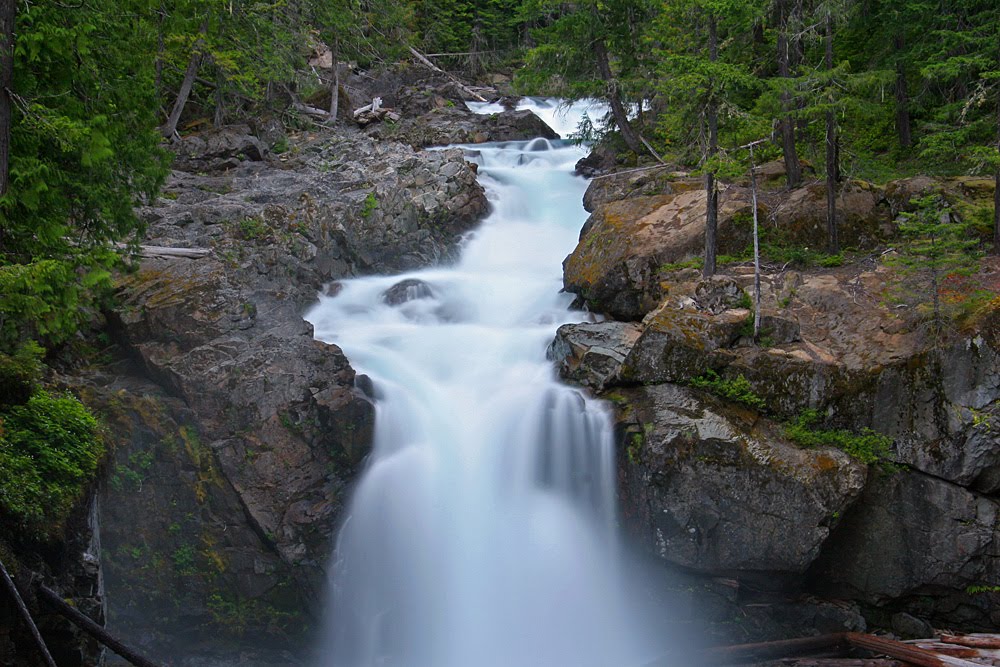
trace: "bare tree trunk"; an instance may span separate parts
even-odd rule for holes
[[[11,90],[13,74],[14,31],[17,8],[16,0],[1,0],[0,5],[0,196],[7,193],[9,178],[11,129],[13,112],[12,105]]]
[[[331,86],[331,98],[329,112],[328,123],[334,126],[337,122],[337,116],[339,108],[339,90],[340,86],[339,69],[339,38],[335,38],[332,51],[332,64],[333,74]]]
[[[779,120],[783,156],[786,173],[786,181],[789,188],[801,186],[802,178],[801,168],[796,150],[794,122],[790,115],[793,107],[791,94],[787,91],[782,91],[779,96],[781,109],[781,116]],[[780,26],[777,42],[777,56],[779,76],[784,79],[791,79],[790,70],[791,48],[788,38],[788,29],[790,20],[787,0],[780,0],[778,9]]]
[[[903,37],[901,33],[897,33],[894,38],[894,48],[896,55],[896,70],[895,87],[896,109],[896,125],[898,140],[902,147],[907,148],[912,147],[912,139],[907,81],[902,56],[903,44]]]
[[[839,252],[839,244],[836,212],[836,191],[839,167],[836,117],[832,107],[826,111],[826,180],[827,212],[828,252],[833,255]],[[826,19],[825,52],[825,64],[828,72],[832,72],[833,66],[833,14],[828,12]],[[832,87],[828,92],[828,104],[832,105],[833,99]]]
[[[611,108],[613,117],[628,148],[638,155],[643,152],[643,145],[638,135],[632,127],[621,99],[617,82],[614,78],[610,66],[609,59],[603,38],[598,38],[594,44],[594,52],[599,72],[602,79],[606,83],[609,104]]]
[[[192,53],[179,91],[172,110],[165,125],[161,128],[161,132],[165,138],[171,138],[176,132],[177,126],[193,86],[203,57],[202,48],[204,44],[204,36],[207,30],[207,23],[203,23],[199,31],[199,35],[192,47]]]
[[[705,253],[703,269],[703,278],[709,278],[715,274],[717,265],[718,192],[714,173],[710,167],[706,169],[705,182],[707,199],[705,241]],[[718,144],[718,111],[714,88],[714,82],[709,82],[709,97],[707,106],[708,134],[708,142],[707,159],[713,158],[717,152]],[[717,61],[718,53],[716,15],[709,13],[709,58],[711,62]]]
[[[47,667],[57,667],[44,642],[24,601],[2,562],[0,562],[0,578],[8,594],[13,600],[23,620],[34,640],[37,648]],[[4,4],[14,4],[15,0],[3,0]]]
[[[994,213],[994,233],[993,254],[1000,255],[1000,165],[995,171]],[[1000,99],[998,99],[997,124],[997,150],[1000,154]]]
[[[761,282],[758,221],[758,202],[753,143],[749,145],[750,164],[750,176],[752,203],[753,210],[752,214],[753,226],[754,270],[754,318],[753,337],[756,342],[760,337],[761,303]]]

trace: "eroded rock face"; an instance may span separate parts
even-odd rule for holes
[[[1000,580],[1000,502],[964,488],[923,474],[899,473],[881,479],[867,488],[864,496],[844,519],[811,574],[817,588],[829,594],[860,599],[869,604],[893,609],[902,607],[939,622],[986,628],[1000,624],[1000,610],[991,602],[989,593],[968,595],[965,589]]]

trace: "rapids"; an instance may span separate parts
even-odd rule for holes
[[[606,406],[558,382],[545,350],[559,324],[583,320],[585,314],[568,310],[572,297],[561,292],[561,260],[573,249],[586,214],[580,202],[587,182],[571,173],[585,150],[568,142],[537,140],[466,147],[493,206],[490,216],[464,242],[456,264],[395,276],[374,276],[345,281],[338,295],[323,298],[307,316],[319,339],[340,345],[356,369],[372,378],[377,400],[374,450],[351,500],[337,543],[332,568],[329,616],[318,662],[321,667],[639,667],[658,653],[626,583],[616,523],[612,425]],[[536,100],[526,103],[564,135],[592,105],[581,104],[559,113],[553,103]],[[394,290],[387,300],[386,291],[403,280],[415,281]]]

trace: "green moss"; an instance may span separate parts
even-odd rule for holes
[[[379,202],[374,192],[369,192],[362,204],[361,214],[362,218],[366,219],[370,218],[378,206]]]

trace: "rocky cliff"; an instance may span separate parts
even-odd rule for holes
[[[406,144],[372,138],[357,128],[303,130],[286,136],[279,125],[261,123],[258,127],[238,126],[191,135],[175,146],[174,170],[160,198],[141,210],[149,225],[143,259],[119,280],[119,305],[108,317],[120,360],[82,379],[88,403],[102,413],[116,444],[99,500],[110,628],[160,660],[213,659],[218,664],[290,664],[307,652],[325,591],[325,567],[347,492],[370,447],[374,411],[366,378],[358,377],[338,347],[317,342],[302,315],[321,289],[337,289],[337,279],[370,273],[391,273],[450,260],[460,238],[487,212],[487,200],[461,150],[417,150]],[[496,119],[451,110],[473,134],[465,140],[484,140],[500,127],[508,138],[536,135],[539,121],[502,113]],[[413,136],[437,137],[417,119],[406,125]]]
[[[893,246],[897,213],[930,185],[967,198],[979,192],[969,179],[938,184],[919,178],[881,188],[865,183],[846,183],[837,199],[843,213],[842,240],[855,250],[841,266],[804,268],[766,262],[762,278],[762,336],[752,338],[753,265],[734,257],[709,281],[689,265],[703,250],[705,194],[686,175],[657,170],[609,176],[593,181],[586,200],[591,213],[577,248],[564,262],[566,286],[593,311],[614,319],[561,328],[551,350],[564,376],[614,403],[618,417],[623,520],[629,533],[662,563],[698,575],[706,607],[725,599],[722,635],[733,641],[875,625],[925,629],[927,623],[985,629],[999,623],[996,584],[1000,579],[1000,440],[1000,299],[979,308],[935,338],[912,311],[892,303],[893,272],[883,257]],[[770,238],[795,248],[823,247],[822,189],[811,183],[791,192],[775,185],[762,197],[758,215]],[[750,240],[750,197],[746,188],[736,183],[722,190],[719,252],[740,254]],[[995,258],[984,261],[978,277],[982,285],[1000,288],[1000,267]]]

